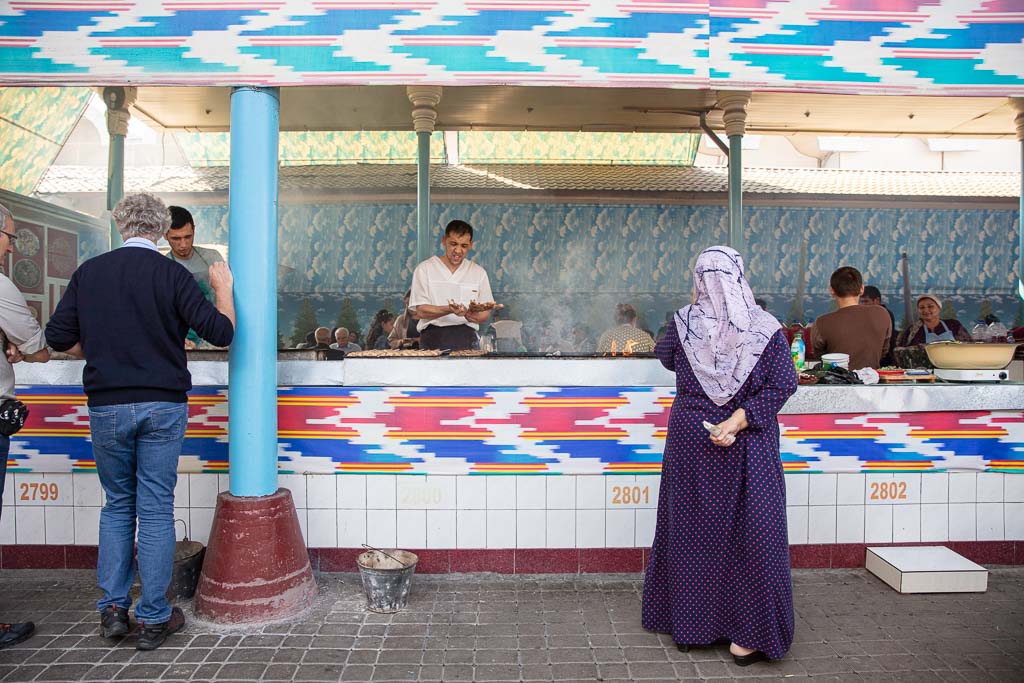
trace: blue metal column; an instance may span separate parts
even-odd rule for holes
[[[745,253],[742,210],[742,143],[743,135],[729,135],[728,178],[729,246],[742,254]]]
[[[279,91],[275,88],[236,87],[232,90],[230,120],[229,237],[230,263],[234,278],[237,325],[229,357],[229,459],[230,493],[236,496],[267,496],[277,491],[277,267]]]
[[[429,257],[433,250],[430,240],[430,142],[431,132],[421,131],[417,133],[418,150],[417,159],[417,251],[417,263],[424,261]]]

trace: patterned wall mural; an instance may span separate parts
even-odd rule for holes
[[[454,217],[468,220],[480,231],[472,257],[488,270],[496,296],[512,307],[511,313],[543,327],[583,322],[596,332],[608,324],[615,302],[629,299],[643,311],[647,325],[656,330],[665,312],[684,304],[690,290],[690,268],[700,250],[727,238],[727,218],[724,206],[505,204],[438,204],[433,207],[435,225],[442,226]],[[1012,290],[1017,254],[1017,216],[1015,211],[976,209],[819,208],[746,206],[747,255],[751,284],[777,317],[791,320],[800,266],[801,242],[807,242],[806,293],[802,303],[805,321],[831,309],[827,282],[832,271],[840,265],[854,265],[883,291],[892,311],[901,319],[899,255],[904,249],[909,254],[914,292],[932,291],[949,300],[964,323],[975,319],[986,301],[1003,321],[1017,321],[1024,313]],[[415,262],[415,206],[408,204],[281,204],[279,262],[284,268],[280,284],[280,329],[288,337],[300,301],[312,302],[322,324],[332,324],[345,297],[351,298],[365,329],[374,311],[393,302],[408,287]],[[227,244],[227,210],[225,206],[194,207],[200,242]],[[556,312],[546,299],[563,303]]]
[[[1019,56],[1024,27],[1019,0],[694,0],[509,2],[486,0],[424,0],[369,3],[358,0],[193,3],[150,0],[74,3],[45,0],[13,0],[0,6],[0,83],[102,83],[127,80],[145,84],[454,84],[538,84],[770,89],[839,92],[1024,94],[1024,61]]]
[[[631,474],[660,472],[668,419],[674,393],[670,387],[405,387],[294,387],[279,390],[278,468],[282,473],[514,474]],[[782,464],[785,472],[915,472],[953,469],[1024,473],[1024,411],[975,411],[877,414],[780,415]],[[85,400],[80,387],[30,387],[19,390],[19,398],[32,409],[26,425],[11,442],[9,469],[15,472],[59,472],[95,470]],[[189,395],[189,418],[179,469],[185,472],[224,472],[228,468],[227,399],[224,388],[200,386]]]

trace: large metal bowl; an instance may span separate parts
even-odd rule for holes
[[[971,343],[949,342],[944,341],[927,344],[925,349],[929,359],[936,368],[949,369],[1001,369],[1006,367],[1012,360],[1017,344],[1007,343]]]

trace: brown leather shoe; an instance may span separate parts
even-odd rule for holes
[[[185,616],[179,607],[173,607],[170,620],[157,624],[147,624],[143,622],[139,622],[139,636],[137,646],[137,650],[154,650],[161,646],[170,635],[182,629],[185,625]]]

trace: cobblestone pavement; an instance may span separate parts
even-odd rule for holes
[[[479,574],[415,577],[409,608],[393,616],[366,612],[357,574],[319,575],[320,597],[308,613],[293,622],[261,626],[238,632],[193,622],[156,652],[137,652],[131,637],[113,647],[97,635],[97,616],[92,607],[96,592],[91,572],[22,570],[0,573],[0,616],[5,620],[35,619],[38,634],[21,645],[0,651],[0,678],[4,681],[443,681],[667,681],[724,678],[902,681],[1024,680],[1024,568],[993,569],[986,594],[900,596],[863,570],[795,570],[796,642],[785,660],[740,668],[732,664],[725,646],[678,653],[667,637],[645,632],[639,624],[639,575],[510,576]]]

